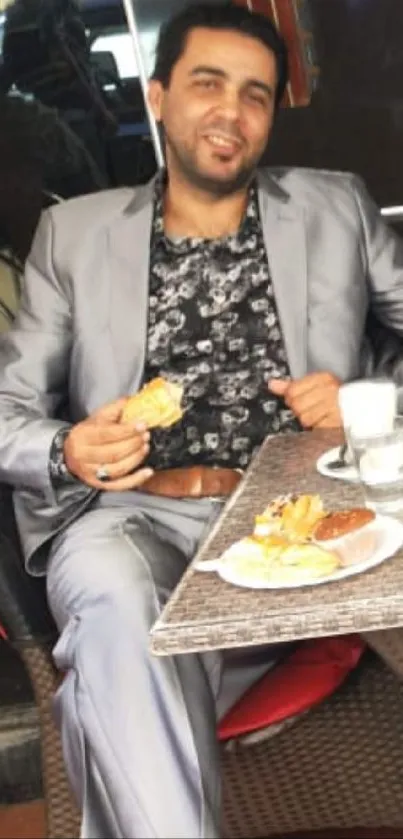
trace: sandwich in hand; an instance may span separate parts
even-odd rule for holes
[[[184,414],[181,405],[183,394],[183,388],[179,385],[168,381],[161,377],[158,377],[145,384],[139,392],[129,398],[122,413],[122,422],[144,422],[148,429],[159,428],[167,428],[180,420]]]

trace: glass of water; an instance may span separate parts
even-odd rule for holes
[[[363,436],[351,429],[347,433],[349,444],[364,492],[366,506],[380,513],[403,513],[403,419],[396,416],[392,430]]]

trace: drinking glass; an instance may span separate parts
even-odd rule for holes
[[[368,435],[357,434],[352,428],[347,433],[348,441],[359,476],[364,493],[366,506],[380,513],[396,513],[403,512],[403,418],[395,418],[392,430]]]

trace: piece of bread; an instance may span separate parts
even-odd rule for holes
[[[373,521],[375,517],[375,513],[371,510],[366,508],[352,508],[352,509],[337,511],[328,514],[319,521],[314,528],[313,535],[315,542],[325,542],[336,539],[358,530]]]
[[[168,381],[161,377],[157,377],[149,382],[137,393],[129,398],[122,413],[121,422],[144,422],[149,429],[158,428],[167,428],[180,420],[184,414],[181,405],[183,394],[183,388],[179,385]]]

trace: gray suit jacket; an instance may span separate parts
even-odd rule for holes
[[[75,517],[90,502],[93,492],[78,482],[56,494],[49,479],[48,462],[50,447],[67,405],[69,422],[77,422],[105,403],[137,389],[141,381],[146,347],[148,283],[153,190],[150,184],[137,190],[121,189],[69,201],[46,212],[41,221],[27,265],[22,305],[13,330],[2,338],[0,365],[0,479],[14,485],[17,518],[27,561],[37,551],[32,571],[42,571],[45,542]],[[367,364],[364,349],[364,330],[369,301],[381,321],[403,336],[403,244],[384,223],[361,182],[354,175],[293,169],[262,171],[259,176],[259,198],[266,248],[292,376],[298,378],[311,371],[329,370],[346,381],[363,374]]]

